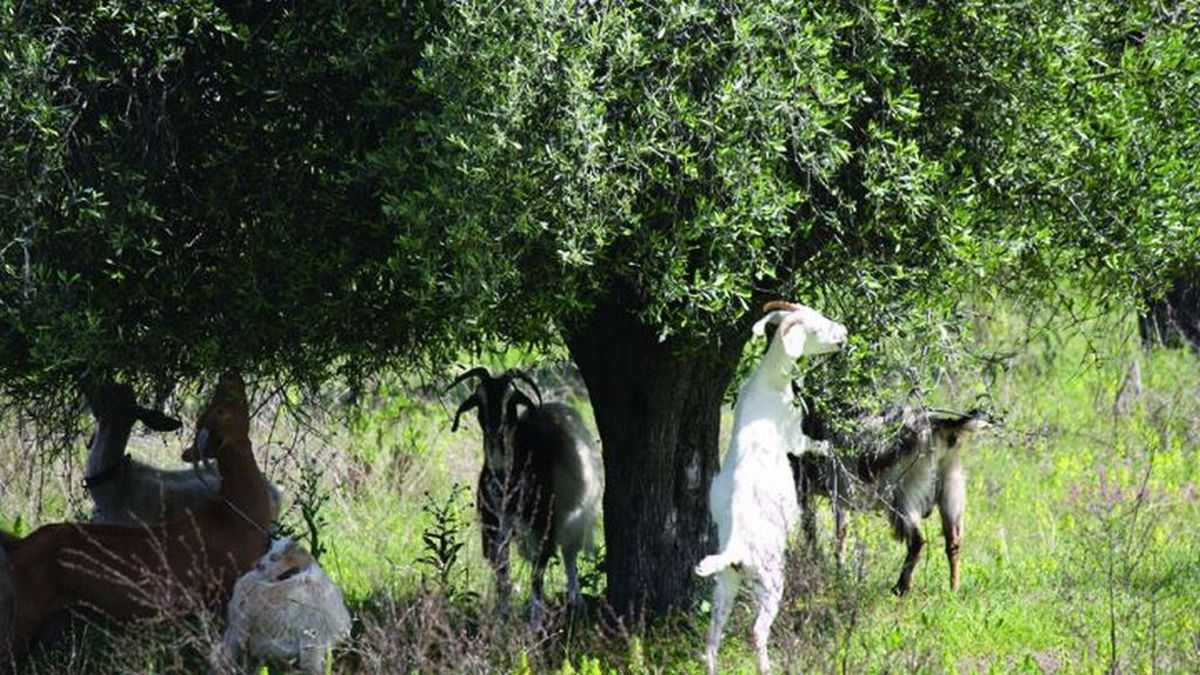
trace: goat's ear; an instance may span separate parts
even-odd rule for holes
[[[145,426],[152,430],[160,432],[169,432],[178,430],[183,425],[180,420],[170,417],[161,412],[145,408],[139,408],[138,413],[138,420],[142,422]]]
[[[767,314],[755,323],[752,328],[752,334],[756,336],[765,336],[768,325],[772,323],[778,323],[789,313],[781,310],[776,310]]]
[[[481,403],[480,399],[477,394],[473,393],[465,400],[460,405],[456,412],[452,428],[452,432],[458,429],[461,415],[474,408],[479,406]]]
[[[968,433],[973,433],[990,428],[992,425],[987,418],[980,416],[973,416],[963,421],[961,426],[961,430]]]
[[[797,317],[790,321],[784,321],[780,326],[779,330],[782,334],[779,337],[783,344],[785,352],[790,358],[796,359],[803,355],[805,345],[808,335],[803,320]]]

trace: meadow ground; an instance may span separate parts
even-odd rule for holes
[[[972,353],[999,355],[995,360],[964,357],[940,377],[935,404],[963,408],[985,393],[1004,423],[975,440],[967,452],[968,504],[961,589],[951,594],[936,515],[925,522],[926,547],[909,596],[897,600],[889,592],[905,553],[878,513],[852,517],[846,568],[839,571],[831,561],[829,504],[818,500],[823,554],[817,561],[793,555],[785,604],[773,632],[773,657],[783,672],[1195,672],[1200,669],[1200,358],[1187,350],[1140,350],[1132,320],[1096,319],[1070,329],[1038,330],[1011,315],[978,324]],[[476,425],[449,432],[456,402],[430,387],[383,380],[350,410],[337,402],[347,392],[329,392],[324,406],[263,396],[254,431],[259,460],[291,499],[283,520],[296,534],[323,549],[321,564],[343,588],[356,618],[354,639],[335,653],[334,672],[431,672],[698,673],[708,606],[646,626],[616,628],[592,616],[571,618],[553,610],[545,634],[526,632],[519,616],[506,623],[492,617],[491,575],[481,556],[472,492],[481,459]],[[30,672],[196,672],[218,632],[219,618],[201,617],[179,624],[130,630],[100,627],[76,630],[60,646],[25,663]],[[25,431],[9,423],[0,439],[0,525],[21,531],[88,510],[80,485],[83,435],[69,455],[34,462],[22,449],[32,442]],[[741,607],[727,631],[721,660],[726,672],[752,672],[748,608]],[[131,452],[171,465],[186,440],[183,434],[135,437]],[[589,415],[575,379],[546,368],[547,398],[576,400]],[[583,562],[585,591],[599,604],[604,585],[601,549]],[[556,562],[547,583],[554,607],[561,606],[563,578]],[[518,594],[527,591],[527,568],[517,568]],[[184,403],[181,415],[190,422],[196,404]]]

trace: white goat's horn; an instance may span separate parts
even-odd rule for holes
[[[763,308],[763,312],[768,312],[776,310],[795,311],[801,308],[801,306],[795,303],[781,300],[773,300],[764,304]]]

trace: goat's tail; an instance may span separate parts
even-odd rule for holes
[[[743,557],[739,554],[741,553],[728,546],[724,551],[704,558],[695,566],[694,570],[697,575],[701,577],[708,577],[713,575],[728,567],[738,565],[743,562]]]

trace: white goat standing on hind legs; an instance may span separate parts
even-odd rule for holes
[[[730,448],[709,492],[710,511],[718,529],[719,552],[700,561],[695,570],[699,576],[717,575],[705,656],[708,673],[715,673],[723,628],[733,605],[743,575],[750,584],[757,615],[753,629],[759,672],[770,672],[767,644],[770,629],[781,603],[784,580],[784,553],[788,533],[798,519],[799,509],[787,455],[828,451],[828,444],[811,441],[801,433],[802,411],[793,405],[791,370],[798,357],[836,351],[846,342],[846,328],[808,307],[775,300],[763,306],[767,314],[752,327],[755,335],[765,335],[769,324],[779,325],[759,366],[739,390]]]

